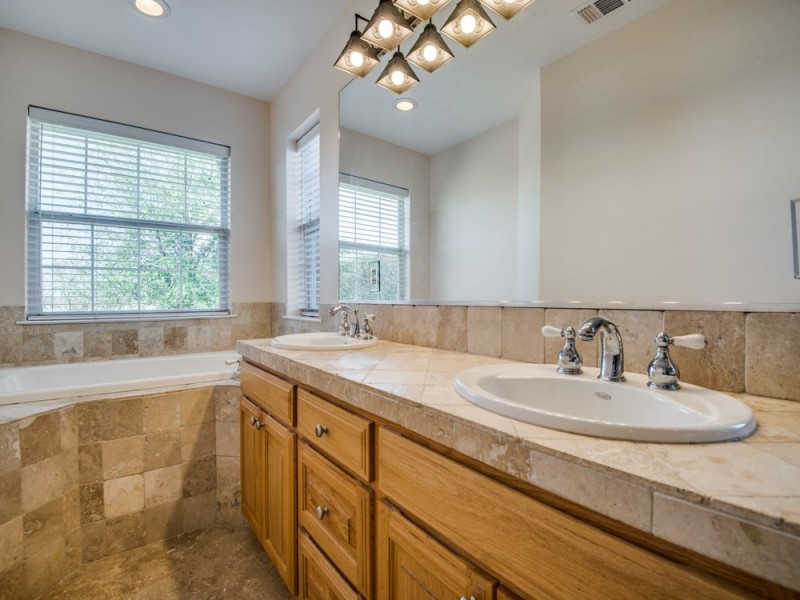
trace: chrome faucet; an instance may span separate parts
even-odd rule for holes
[[[599,330],[600,334],[600,343],[602,352],[599,379],[610,381],[625,381],[624,375],[623,346],[620,334],[615,324],[600,315],[586,319],[580,326],[578,334],[581,340],[592,341]]]
[[[342,322],[339,328],[340,335],[356,338],[359,338],[361,333],[358,315],[358,310],[344,304],[339,304],[329,309],[329,315],[334,316],[340,312],[343,312]],[[349,315],[352,315],[352,324],[350,321]]]

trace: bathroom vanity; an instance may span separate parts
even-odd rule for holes
[[[524,425],[468,404],[452,391],[452,374],[466,367],[497,363],[496,359],[385,342],[361,351],[308,352],[271,348],[265,339],[238,343],[244,360],[241,375],[242,510],[292,593],[302,599],[355,598],[404,600],[429,597],[479,600],[529,598],[684,598],[795,597],[800,589],[800,523],[791,517],[778,521],[752,497],[738,506],[719,502],[704,488],[696,466],[665,464],[671,452],[682,447],[600,440]],[[707,463],[725,468],[715,456],[744,461],[748,443],[716,444]],[[742,533],[747,542],[724,548]],[[708,482],[725,475],[717,472],[706,475]]]

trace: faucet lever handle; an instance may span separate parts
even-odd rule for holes
[[[553,326],[546,325],[542,327],[541,332],[546,337],[562,337],[564,330]]]
[[[564,344],[557,357],[557,372],[562,374],[573,375],[582,374],[582,361],[579,353],[575,345],[576,332],[574,328],[568,327],[561,329],[551,326],[543,326],[541,332],[546,337],[564,337]]]
[[[699,350],[704,349],[708,343],[708,339],[702,334],[697,333],[693,334],[684,335],[668,338],[673,345]]]

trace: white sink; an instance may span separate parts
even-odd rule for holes
[[[378,341],[377,338],[366,340],[342,336],[337,333],[331,332],[313,332],[311,333],[305,333],[284,335],[272,339],[270,343],[273,347],[285,349],[302,350],[348,350],[364,348],[376,345]]]
[[[460,395],[473,403],[496,413],[536,425],[580,434],[625,440],[670,443],[701,443],[733,440],[747,437],[755,431],[757,421],[749,407],[731,396],[685,383],[676,391],[649,390],[646,376],[626,373],[626,382],[607,382],[596,379],[600,370],[584,367],[583,375],[560,375],[554,365],[522,364],[498,364],[464,370],[456,376],[454,387]]]

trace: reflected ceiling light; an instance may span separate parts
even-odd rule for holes
[[[417,105],[416,101],[410,98],[400,98],[395,101],[394,105],[396,109],[402,112],[407,112],[411,111],[415,109]]]
[[[389,51],[395,48],[412,33],[413,29],[398,8],[393,5],[392,0],[380,0],[380,4],[369,21],[362,35],[362,39],[382,49]]]
[[[398,7],[421,20],[428,20],[449,2],[449,0],[395,0],[394,4]]]
[[[515,14],[534,2],[534,0],[481,0],[485,5],[498,14],[506,19],[512,18]]]
[[[399,94],[403,93],[419,82],[418,78],[415,74],[406,60],[402,52],[397,51],[389,61],[386,67],[376,82],[380,86]]]
[[[334,67],[362,78],[379,63],[379,58],[373,46],[369,44],[362,39],[362,35],[358,29],[358,19],[367,20],[356,14],[356,28],[351,34],[350,38],[345,47],[334,64]]]
[[[496,28],[496,27],[478,0],[460,0],[453,12],[442,27],[441,31],[468,48]]]
[[[167,17],[170,13],[170,8],[165,0],[129,0],[129,2],[138,12],[147,16],[160,18]]]
[[[446,44],[444,40],[437,30],[433,23],[429,23],[425,28],[423,32],[408,52],[408,60],[429,72],[433,72],[453,58],[453,54]]]

